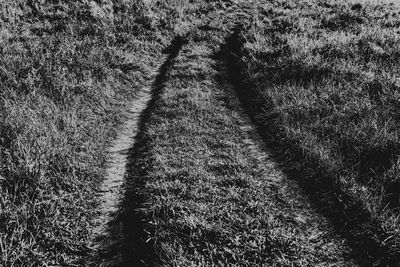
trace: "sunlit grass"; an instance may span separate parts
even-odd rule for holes
[[[129,3],[125,1],[106,1],[101,5],[80,1],[1,1],[0,6],[0,87],[0,266],[16,266],[73,265],[81,261],[84,254],[89,253],[90,223],[95,211],[96,194],[106,159],[105,147],[123,118],[126,103],[135,96],[141,82],[152,67],[150,57],[154,57],[160,46],[150,38],[153,18],[148,17],[151,6],[147,7],[140,1]]]
[[[256,22],[247,26],[248,30],[243,32],[242,60],[249,78],[266,100],[264,116],[268,122],[272,116],[278,125],[281,138],[285,138],[300,150],[304,161],[316,160],[336,178],[345,182],[347,187],[352,183],[353,197],[361,201],[372,217],[383,223],[385,230],[392,237],[387,240],[392,252],[396,254],[399,248],[397,242],[399,237],[395,230],[399,224],[398,218],[399,198],[398,157],[400,152],[399,133],[399,74],[400,37],[398,29],[400,9],[393,5],[371,1],[275,1],[263,7]],[[264,13],[269,15],[262,20]]]

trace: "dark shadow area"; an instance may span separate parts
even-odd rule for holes
[[[174,61],[185,42],[185,37],[177,36],[172,42],[169,47],[164,50],[170,55],[160,68],[153,84],[153,88],[151,94],[151,99],[140,117],[139,127],[134,146],[128,152],[128,162],[126,167],[125,180],[125,194],[121,204],[120,211],[117,218],[109,225],[108,229],[111,235],[110,239],[116,241],[103,251],[99,257],[101,262],[107,262],[107,266],[154,266],[161,265],[154,240],[150,240],[148,232],[151,231],[149,223],[150,219],[144,211],[149,194],[146,190],[146,182],[149,177],[148,173],[149,169],[152,164],[152,159],[148,157],[149,141],[146,135],[149,119],[154,111],[164,88],[164,84],[167,78],[169,69],[172,67]]]
[[[352,12],[348,11],[343,11],[339,13],[327,18],[324,17],[321,22],[321,28],[326,29],[332,30],[333,31],[337,31],[345,29],[350,30],[357,30],[357,26],[358,27],[366,22],[365,21],[364,17],[359,13],[355,13],[353,10]]]
[[[255,125],[273,159],[278,163],[287,177],[296,181],[320,213],[332,222],[336,232],[348,240],[352,251],[352,257],[362,266],[396,266],[400,260],[400,252],[396,251],[385,242],[385,238],[390,238],[379,223],[371,215],[361,202],[353,197],[343,185],[338,182],[339,178],[345,173],[335,173],[330,170],[317,158],[306,157],[300,144],[289,140],[280,124],[280,120],[271,115],[267,118],[260,115],[274,109],[271,99],[266,98],[256,91],[256,87],[244,74],[245,66],[240,56],[244,41],[241,37],[242,26],[238,25],[222,46],[216,57],[220,63],[219,69],[227,72],[228,77],[221,77],[221,79],[228,79],[236,92],[244,108]]]

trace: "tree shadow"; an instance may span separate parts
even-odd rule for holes
[[[158,73],[152,86],[151,98],[147,106],[140,117],[138,133],[135,138],[135,142],[128,152],[128,162],[126,166],[124,186],[125,190],[118,214],[114,220],[109,223],[108,227],[109,239],[105,248],[101,250],[97,258],[97,266],[154,266],[161,265],[158,251],[154,240],[149,239],[149,231],[151,227],[149,224],[150,219],[145,211],[148,200],[148,193],[146,189],[146,184],[149,177],[148,173],[149,169],[152,165],[153,159],[149,157],[149,152],[150,146],[147,134],[148,122],[150,117],[155,110],[158,102],[163,91],[165,82],[167,78],[169,70],[174,64],[174,60],[187,40],[181,36],[177,36],[172,42],[163,52],[169,54],[166,60],[159,69]]]
[[[271,117],[266,120],[260,117],[265,111],[274,108],[271,99],[267,99],[256,90],[256,86],[244,75],[245,67],[239,56],[244,42],[240,35],[242,28],[239,24],[222,45],[220,50],[215,56],[219,63],[219,68],[227,73],[221,79],[227,80],[232,86],[242,105],[257,129],[273,159],[278,163],[287,177],[296,181],[319,212],[331,222],[337,233],[347,239],[352,250],[352,257],[362,266],[397,266],[400,257],[399,252],[392,251],[388,245],[382,242],[387,236],[379,224],[366,209],[363,203],[354,199],[337,181],[337,174],[333,174],[316,158],[305,157],[301,145],[293,142],[287,138],[279,123],[279,119]]]

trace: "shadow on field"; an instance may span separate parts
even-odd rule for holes
[[[162,92],[170,69],[174,61],[185,42],[185,38],[178,36],[172,42],[169,47],[166,48],[164,52],[170,54],[159,70],[152,87],[151,99],[140,117],[138,133],[134,146],[129,150],[125,176],[125,192],[120,209],[119,215],[109,226],[110,239],[115,241],[111,246],[105,249],[100,257],[101,266],[154,266],[160,264],[157,249],[153,240],[148,240],[149,218],[144,211],[148,197],[148,193],[145,187],[148,176],[148,170],[152,163],[152,159],[148,157],[149,141],[146,135],[148,120],[154,110]]]
[[[341,187],[333,175],[320,164],[317,159],[308,159],[304,156],[301,146],[288,140],[278,121],[274,118],[260,119],[260,115],[273,108],[272,101],[262,96],[255,90],[256,88],[243,73],[244,67],[240,57],[241,50],[244,43],[240,36],[242,26],[237,26],[234,31],[225,41],[217,57],[228,73],[228,78],[246,111],[257,128],[267,147],[275,161],[279,163],[286,176],[290,179],[296,180],[299,185],[322,215],[330,220],[338,233],[348,240],[352,251],[352,256],[362,266],[397,266],[399,258],[398,252],[393,252],[384,242],[385,235],[378,223],[372,218],[367,210]],[[290,166],[302,166],[296,169]],[[311,176],[308,170],[312,170]]]

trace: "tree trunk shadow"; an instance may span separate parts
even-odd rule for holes
[[[245,110],[255,125],[267,148],[276,162],[278,162],[286,176],[296,181],[319,212],[331,222],[337,232],[349,241],[354,259],[362,266],[392,266],[398,262],[399,256],[397,252],[393,254],[386,245],[379,240],[385,235],[378,223],[369,213],[362,204],[355,200],[344,191],[340,187],[328,170],[324,170],[318,162],[303,157],[301,147],[287,139],[279,124],[275,120],[267,121],[256,119],[267,109],[272,108],[272,101],[263,97],[257,92],[254,84],[246,78],[242,71],[244,67],[241,62],[240,55],[244,40],[240,39],[241,27],[240,25],[234,29],[233,33],[227,38],[216,56],[222,69],[227,69],[226,77],[219,77],[230,82]],[[288,165],[301,166],[304,171],[287,167]],[[314,175],[310,176],[306,169],[315,169]],[[288,150],[292,153],[291,158],[286,157]]]
[[[148,120],[157,107],[157,103],[163,91],[165,82],[167,79],[168,73],[181,49],[185,42],[185,37],[177,36],[164,51],[169,54],[166,60],[159,69],[158,73],[152,86],[151,98],[146,107],[140,116],[138,133],[135,138],[135,142],[128,152],[128,160],[125,171],[124,194],[123,199],[121,202],[118,214],[114,220],[110,222],[108,226],[109,240],[106,240],[107,245],[99,253],[96,257],[97,266],[156,266],[161,264],[156,245],[154,240],[150,239],[148,232],[150,219],[144,211],[147,205],[148,193],[146,189],[146,184],[149,177],[148,173],[153,161],[149,156],[150,143],[147,136]]]

